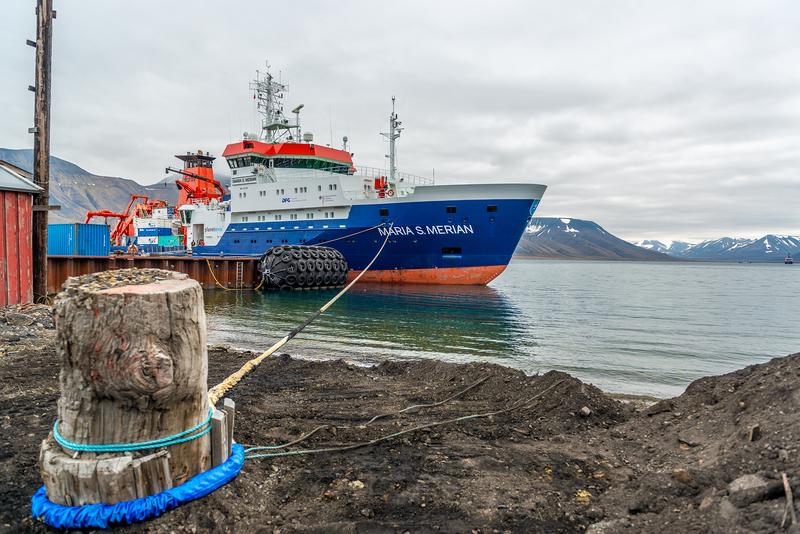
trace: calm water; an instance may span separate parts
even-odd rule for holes
[[[531,373],[555,369],[565,371],[609,391],[666,396],[678,395],[691,381],[703,376],[722,373],[800,350],[800,333],[797,303],[800,292],[800,266],[756,264],[677,264],[665,263],[514,260],[505,273],[488,287],[357,285],[324,315],[286,346],[285,351],[301,358],[341,358],[370,364],[385,359],[435,358],[452,362],[487,361],[512,366]],[[209,291],[205,293],[210,342],[264,350],[330,298],[335,291],[270,293]]]

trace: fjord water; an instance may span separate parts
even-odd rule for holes
[[[344,359],[369,365],[387,359],[433,358],[453,362],[486,361],[518,368],[528,373],[562,370],[609,391],[666,397],[680,394],[690,382],[700,377],[727,372],[800,350],[800,335],[797,297],[800,293],[800,267],[777,264],[736,264],[514,260],[505,273],[487,287],[358,285],[282,350],[297,357],[315,359]],[[210,342],[262,351],[291,330],[337,292],[243,292],[209,291],[205,293]]]

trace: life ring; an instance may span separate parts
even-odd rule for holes
[[[390,189],[386,191],[386,195],[389,197],[395,196],[393,195],[395,194],[394,190]]]

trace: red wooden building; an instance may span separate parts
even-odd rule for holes
[[[7,162],[0,161],[0,306],[31,302],[33,298],[32,279],[32,197],[39,189],[32,181],[29,173]]]

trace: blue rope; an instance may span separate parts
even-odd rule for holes
[[[57,504],[48,500],[44,486],[40,487],[31,499],[32,515],[43,520],[49,526],[61,529],[86,529],[107,528],[111,526],[130,524],[157,517],[168,510],[205,496],[233,480],[241,470],[244,462],[244,452],[241,445],[233,443],[231,456],[225,462],[216,467],[197,475],[180,485],[150,496],[109,505],[100,503],[77,506],[66,506]]]
[[[103,453],[136,451],[146,449],[166,447],[190,441],[200,437],[207,433],[211,430],[211,420],[214,408],[210,408],[208,416],[205,420],[190,428],[179,433],[169,436],[150,441],[134,443],[102,444],[81,444],[69,441],[58,432],[58,421],[54,422],[53,433],[54,438],[62,447],[73,450],[84,452]]]

